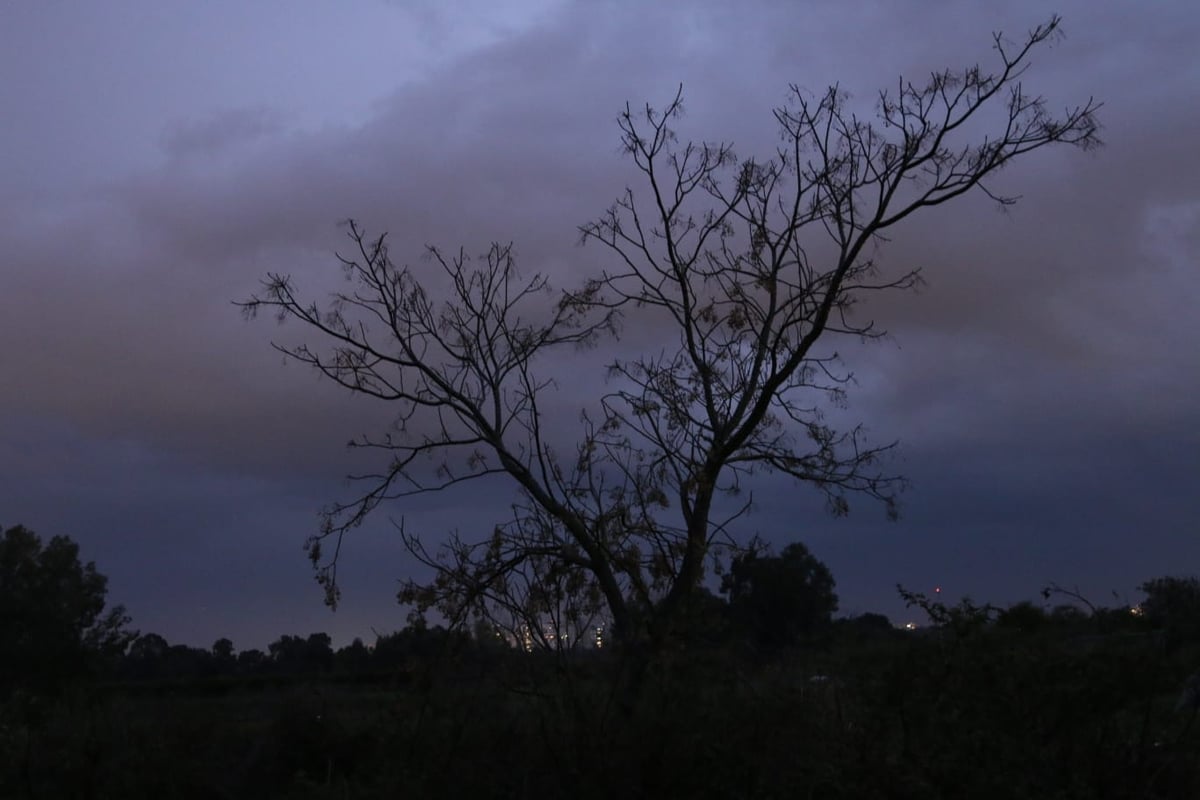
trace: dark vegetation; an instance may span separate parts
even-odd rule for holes
[[[761,555],[732,572],[722,597],[706,593],[687,643],[655,655],[632,711],[616,702],[625,655],[611,644],[597,650],[592,641],[527,652],[481,624],[470,632],[412,623],[398,632],[334,649],[327,635],[281,636],[265,650],[238,650],[225,638],[202,650],[101,623],[105,583],[91,565],[80,566],[72,542],[58,537],[45,547],[26,529],[5,531],[0,558],[0,602],[9,610],[33,592],[60,588],[38,599],[79,616],[42,629],[5,621],[6,670],[0,700],[0,797],[313,798],[455,797],[1192,798],[1200,791],[1200,733],[1193,724],[1200,699],[1193,673],[1200,664],[1200,580],[1166,577],[1146,582],[1140,607],[1082,607],[1069,591],[1051,586],[1044,606],[1028,602],[1001,609],[964,600],[953,607],[917,593],[903,592],[922,624],[917,630],[900,630],[879,614],[837,619],[829,571],[797,544],[777,556]],[[90,603],[71,602],[82,588]]]

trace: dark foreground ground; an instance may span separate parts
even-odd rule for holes
[[[1180,691],[1200,663],[1200,647],[1152,632],[1035,626],[1033,630],[967,622],[925,634],[896,631],[859,632],[775,654],[727,646],[694,647],[669,654],[651,669],[632,711],[622,709],[614,681],[619,659],[594,653],[565,659],[492,649],[452,648],[389,672],[92,683],[46,693],[16,691],[0,705],[0,797],[63,798],[554,798],[1200,798],[1200,727]]]

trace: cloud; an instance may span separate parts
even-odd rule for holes
[[[171,124],[165,132],[163,145],[167,155],[173,159],[202,155],[211,158],[236,145],[247,143],[279,135],[284,129],[284,122],[280,113],[264,107],[251,107],[226,110],[205,119]]]
[[[615,117],[626,101],[662,105],[684,83],[687,113],[679,123],[683,137],[733,140],[740,155],[769,153],[777,141],[770,109],[785,99],[789,82],[814,91],[840,80],[869,114],[872,92],[896,76],[988,60],[991,29],[1019,34],[1045,16],[1039,4],[981,8],[939,2],[916,14],[894,4],[689,4],[687,10],[614,1],[600,4],[537,4],[512,23],[492,16],[467,29],[440,11],[410,30],[462,31],[474,44],[405,77],[370,76],[376,99],[369,112],[331,124],[332,112],[294,108],[304,86],[285,86],[288,103],[263,102],[278,73],[191,112],[162,114],[154,141],[163,147],[131,169],[124,151],[103,180],[94,178],[105,152],[70,190],[0,192],[0,248],[4,261],[3,361],[17,388],[0,395],[3,439],[16,441],[24,419],[73,431],[63,448],[32,453],[42,484],[73,452],[102,453],[111,446],[144,448],[177,464],[172,486],[184,485],[188,471],[285,487],[268,491],[271,509],[316,508],[343,489],[326,481],[363,463],[340,447],[351,436],[387,425],[390,409],[345,397],[304,369],[282,367],[268,340],[292,341],[304,332],[264,320],[247,325],[230,301],[248,296],[268,270],[291,273],[307,297],[343,286],[333,253],[347,244],[336,222],[353,215],[373,231],[390,230],[394,256],[421,271],[425,243],[480,252],[492,241],[512,241],[524,271],[544,271],[568,287],[606,262],[602,248],[576,246],[576,226],[597,216],[638,174],[619,152]],[[895,337],[891,343],[843,351],[860,381],[845,421],[865,420],[880,441],[899,436],[920,491],[912,502],[925,530],[906,529],[906,547],[933,547],[976,506],[953,500],[991,482],[1001,498],[979,523],[993,540],[1019,524],[1004,502],[1035,516],[1059,501],[1018,476],[1067,482],[1105,456],[1133,472],[1186,470],[1187,454],[1140,449],[1137,442],[1184,441],[1199,416],[1200,376],[1188,344],[1199,339],[1195,314],[1200,164],[1190,153],[1200,135],[1200,112],[1194,107],[1196,15],[1183,2],[1136,10],[1075,2],[1066,8],[1067,39],[1038,54],[1025,82],[1045,93],[1053,108],[1099,96],[1108,147],[1095,154],[1042,152],[1006,171],[998,187],[1025,197],[1008,215],[980,197],[945,206],[900,227],[878,253],[885,270],[923,266],[928,283],[920,293],[874,297],[867,308]],[[594,400],[610,350],[602,349],[546,362],[561,379],[553,424],[567,438],[582,406]],[[247,534],[243,528],[213,520],[180,535],[180,547]],[[1075,502],[1123,484],[1116,470],[1063,490]],[[661,329],[631,316],[623,342],[661,340]],[[204,503],[200,495],[167,495],[182,516]],[[217,98],[220,82],[244,79],[212,73],[199,88]],[[14,162],[10,172],[32,187],[40,171]],[[205,490],[229,499],[238,493],[215,477]],[[1163,497],[1142,485],[1125,506]],[[155,63],[122,66],[146,79]],[[327,59],[352,46],[331,37]],[[845,550],[839,569],[853,571],[852,550]],[[505,488],[487,490],[502,510]],[[82,163],[83,155],[63,152],[64,164]],[[154,486],[156,468],[137,469]],[[134,499],[136,486],[113,490]]]

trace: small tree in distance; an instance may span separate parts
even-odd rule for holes
[[[726,575],[722,579],[722,591],[728,595],[730,613],[737,630],[759,646],[768,649],[777,649],[796,644],[828,627],[837,608],[838,599],[834,591],[835,581],[827,566],[809,552],[803,544],[797,542],[788,545],[777,556],[765,555],[753,550],[735,557]]]
[[[427,549],[421,537],[400,529],[412,551],[435,569],[432,582],[406,581],[399,598],[420,611],[436,607],[455,623],[474,613],[512,628],[554,625],[583,628],[600,612],[610,617],[625,643],[660,648],[676,634],[709,564],[740,552],[733,524],[751,506],[742,489],[755,473],[780,472],[823,493],[832,512],[844,515],[854,494],[875,498],[893,512],[902,481],[878,460],[891,446],[867,444],[860,429],[834,430],[821,408],[841,402],[849,379],[830,344],[882,337],[884,333],[855,309],[871,293],[912,288],[919,272],[883,275],[871,255],[890,227],[976,189],[1004,206],[1016,200],[996,193],[986,181],[1019,156],[1051,145],[1098,146],[1094,100],[1056,114],[1021,82],[1032,50],[1058,34],[1057,16],[1015,44],[995,35],[996,69],[947,70],[879,93],[875,120],[860,119],[837,86],[816,97],[793,85],[789,103],[773,112],[783,144],[766,158],[740,158],[729,143],[679,142],[673,127],[683,107],[680,93],[663,110],[626,108],[618,118],[622,144],[643,178],[580,234],[613,255],[611,269],[555,294],[544,276],[520,277],[512,248],[495,244],[479,259],[428,247],[429,261],[449,279],[449,296],[433,298],[417,272],[392,260],[386,238],[348,223],[354,253],[338,257],[353,286],[324,305],[302,298],[290,276],[270,273],[262,293],[241,304],[250,316],[263,309],[306,326],[322,344],[278,348],[346,389],[391,403],[397,415],[392,430],[351,442],[378,457],[376,468],[358,477],[364,492],[330,507],[307,548],[332,605],[338,599],[337,562],[344,535],[384,503],[498,474],[508,477],[517,493],[511,517],[478,542],[454,536],[441,548]],[[609,364],[610,392],[583,413],[579,440],[567,451],[550,442],[540,414],[556,379],[539,371],[546,353],[596,344],[633,320],[665,326],[661,349]]]

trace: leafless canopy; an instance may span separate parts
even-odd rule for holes
[[[680,143],[672,127],[683,106],[680,92],[664,110],[626,108],[619,118],[622,143],[643,177],[597,220],[581,227],[582,240],[609,249],[615,266],[575,290],[553,293],[544,276],[520,277],[508,246],[495,245],[478,261],[429,247],[428,256],[448,278],[447,298],[437,303],[410,269],[391,261],[384,237],[372,238],[349,222],[354,254],[341,259],[354,287],[323,307],[299,299],[288,276],[269,275],[264,293],[242,304],[250,314],[265,307],[318,331],[325,348],[285,347],[284,352],[352,391],[390,401],[398,411],[393,431],[352,443],[381,453],[381,470],[360,477],[366,492],[330,508],[308,548],[331,602],[335,601],[337,552],[345,534],[381,503],[492,474],[507,475],[520,491],[511,518],[478,543],[456,538],[432,552],[406,533],[410,547],[436,571],[431,584],[406,583],[400,598],[422,610],[435,606],[452,618],[504,610],[512,625],[539,628],[548,617],[576,630],[606,612],[622,635],[660,642],[675,628],[709,562],[734,543],[728,527],[748,506],[716,502],[722,495],[737,496],[750,474],[779,471],[822,491],[834,513],[845,513],[850,495],[865,494],[893,507],[902,480],[879,466],[882,448],[865,445],[860,430],[834,431],[820,409],[841,402],[848,377],[830,346],[841,337],[874,339],[883,333],[854,306],[873,292],[912,288],[919,273],[885,275],[870,258],[886,231],[912,214],[977,189],[1003,205],[1016,200],[993,191],[988,179],[1022,154],[1053,144],[1098,146],[1094,100],[1056,114],[1021,84],[1031,50],[1057,35],[1056,17],[1015,45],[996,35],[997,68],[940,72],[880,93],[874,119],[859,119],[837,86],[816,97],[793,85],[789,103],[773,112],[783,143],[770,158],[740,159],[729,143]],[[608,395],[582,415],[582,433],[572,453],[555,451],[543,430],[538,406],[554,382],[538,372],[540,357],[555,348],[587,346],[614,332],[620,318],[649,318],[673,332],[662,351],[611,363]],[[715,517],[719,507],[733,507],[728,520]]]

